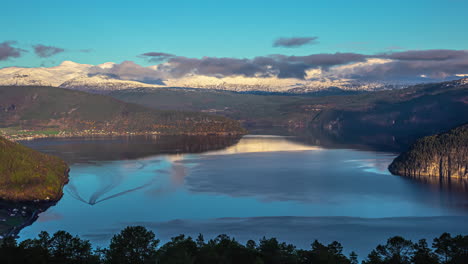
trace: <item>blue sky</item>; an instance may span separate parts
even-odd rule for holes
[[[262,1],[246,0],[228,1],[65,1],[3,1],[2,7],[0,43],[4,41],[17,41],[16,47],[30,51],[17,58],[0,61],[0,67],[13,66],[24,66],[55,65],[64,60],[71,60],[82,63],[96,64],[109,61],[118,62],[131,60],[144,65],[151,64],[136,56],[146,52],[165,52],[181,56],[199,58],[204,56],[217,57],[249,58],[271,54],[304,55],[319,53],[350,52],[370,54],[388,51],[388,47],[400,47],[406,50],[431,49],[468,49],[467,19],[468,1],[452,0],[377,1],[373,0],[348,1]],[[318,43],[297,48],[280,48],[272,46],[273,41],[280,37],[303,37],[318,36]],[[66,51],[47,58],[38,58],[31,49],[36,44],[48,45],[65,49]],[[92,52],[79,52],[89,48]]]

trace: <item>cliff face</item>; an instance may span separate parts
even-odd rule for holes
[[[444,179],[456,178],[461,179],[468,179],[468,124],[464,124],[445,133],[435,135],[422,138],[412,145],[408,151],[403,153],[392,162],[389,167],[389,171],[393,174],[415,178],[438,177]]]
[[[65,162],[58,158],[53,156],[43,154],[16,143],[7,140],[0,137],[0,200],[17,201],[57,201],[63,196],[62,188],[68,181],[68,167]]]

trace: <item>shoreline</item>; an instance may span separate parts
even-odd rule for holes
[[[58,134],[40,134],[28,135],[6,134],[0,135],[11,141],[30,141],[38,139],[51,138],[79,138],[92,137],[127,136],[240,136],[245,135],[249,132],[245,131],[241,132],[201,132],[179,133],[166,133],[157,131],[141,132],[99,132],[77,132],[71,133],[61,132]]]
[[[14,213],[13,217],[16,217],[20,212],[25,212],[27,207],[33,207],[34,209],[31,213],[26,216],[23,213],[23,217],[26,217],[21,224],[12,227],[7,231],[1,234],[3,238],[8,237],[18,237],[19,232],[24,228],[33,224],[38,218],[40,213],[47,211],[50,207],[54,206],[63,198],[64,194],[63,190],[65,186],[69,183],[69,175],[70,169],[68,166],[64,173],[65,179],[62,183],[60,189],[60,195],[52,199],[46,200],[41,200],[37,199],[33,200],[12,200],[0,198],[0,202],[8,204],[12,207],[11,212],[15,212]],[[24,208],[22,210],[18,208]],[[11,210],[5,209],[9,211]]]
[[[1,236],[0,241],[4,238],[9,237],[18,237],[18,235],[22,229],[33,224],[38,218],[40,213],[44,212],[51,207],[56,205],[58,201],[42,201],[44,200],[36,201],[15,201],[0,199],[0,203],[1,203],[3,207],[2,209],[8,212],[8,214],[14,214],[8,216],[1,221],[6,222],[8,217],[16,217],[21,216],[23,219],[19,225],[14,225],[7,229],[0,230],[1,231],[0,236]]]

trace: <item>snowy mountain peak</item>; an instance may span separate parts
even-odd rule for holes
[[[53,67],[27,68],[13,67],[0,69],[0,85],[6,85],[55,86],[63,88],[96,91],[105,91],[149,87],[153,88],[164,87],[179,87],[223,90],[243,92],[250,91],[299,93],[315,92],[332,88],[339,88],[345,90],[373,90],[403,87],[402,83],[397,85],[380,82],[367,82],[330,76],[320,70],[309,70],[305,79],[287,78],[279,78],[274,76],[262,77],[258,76],[250,77],[239,75],[222,77],[197,74],[192,72],[181,76],[171,74],[170,65],[163,63],[156,66],[144,67],[129,61],[118,64],[111,62],[96,65],[82,64],[71,61],[64,61],[60,65]],[[347,66],[346,70],[352,71],[352,66]],[[362,67],[362,63],[354,67]],[[377,63],[373,61],[368,63]]]
[[[77,66],[81,65],[81,64],[71,61],[64,61],[58,66]]]
[[[102,69],[109,69],[113,67],[115,67],[113,66],[117,64],[113,62],[105,62],[107,63],[103,63],[96,66]]]

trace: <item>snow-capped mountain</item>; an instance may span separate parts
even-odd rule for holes
[[[13,67],[0,69],[0,85],[27,86],[53,86],[71,89],[83,90],[104,91],[127,89],[142,87],[154,87],[154,85],[149,85],[136,81],[123,80],[105,75],[90,75],[91,69],[108,69],[113,67],[115,63],[110,62],[102,64],[96,66],[87,64],[81,64],[69,61],[64,61],[58,66],[53,67],[25,68]]]
[[[82,64],[69,61],[64,61],[58,66],[46,68],[47,67],[31,68],[26,68],[12,67],[0,69],[0,85],[29,85],[58,86],[68,80],[81,76],[86,76],[90,68],[94,65]]]
[[[222,90],[242,92],[251,91],[294,93],[302,93],[315,92],[325,90],[332,88],[353,91],[373,91],[383,89],[399,88],[407,86],[409,84],[399,84],[380,82],[365,82],[342,78],[330,78],[324,77],[305,80],[291,79],[263,78],[230,77],[220,78],[196,75],[186,77],[179,79],[168,79],[163,82],[169,87],[185,87]]]
[[[157,86],[139,82],[135,81],[130,81],[117,79],[104,75],[95,75],[91,76],[82,76],[71,79],[59,85],[59,87],[64,88],[78,90],[100,92],[98,91],[107,92],[117,90],[129,89],[147,87],[157,87]]]
[[[305,93],[337,88],[354,91],[365,90],[376,90],[402,87],[408,84],[401,84],[377,82],[364,82],[351,79],[326,76],[316,70],[308,73],[308,78],[302,80],[291,78],[263,77],[252,77],[236,76],[218,77],[193,74],[188,74],[180,78],[168,77],[164,78],[164,74],[161,74],[156,66],[143,67],[131,62],[126,62],[119,64],[109,62],[97,65],[81,64],[69,61],[64,61],[60,65],[53,67],[26,68],[12,67],[0,69],[0,85],[11,86],[55,86],[69,89],[84,90],[96,92],[108,92],[114,90],[130,89],[143,87],[150,88],[173,87],[209,89],[225,90],[242,92],[251,91],[276,92]]]

